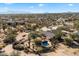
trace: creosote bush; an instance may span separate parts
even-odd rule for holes
[[[13,34],[8,34],[4,40],[2,41],[7,44],[11,44],[16,41],[16,37],[15,39],[16,36]]]
[[[69,46],[70,46],[73,41],[71,38],[64,38],[64,43]]]
[[[63,42],[65,40],[61,38],[63,34],[61,31],[62,30],[56,30],[55,33],[55,37],[54,38],[60,42]]]
[[[13,47],[12,45],[13,49],[21,51],[22,50],[24,50],[24,45],[19,42],[15,42],[14,44],[13,42]]]

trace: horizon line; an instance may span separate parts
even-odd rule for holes
[[[79,12],[72,12],[68,11],[70,12],[53,12],[41,13],[31,13],[33,12],[29,13],[0,13],[1,14],[52,14],[53,13],[54,14],[61,13],[59,14],[64,13],[79,13]]]

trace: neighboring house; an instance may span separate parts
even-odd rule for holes
[[[55,36],[54,33],[53,33],[50,31],[44,31],[43,33],[47,38],[48,39],[53,38]]]

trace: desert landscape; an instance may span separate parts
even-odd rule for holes
[[[0,56],[79,56],[79,13],[73,13],[70,12],[66,13],[53,13],[37,14],[0,14]]]

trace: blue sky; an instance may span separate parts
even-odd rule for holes
[[[74,4],[68,3],[0,3],[0,14],[13,13],[56,13],[69,12],[79,12],[79,4],[76,4],[72,3]]]

